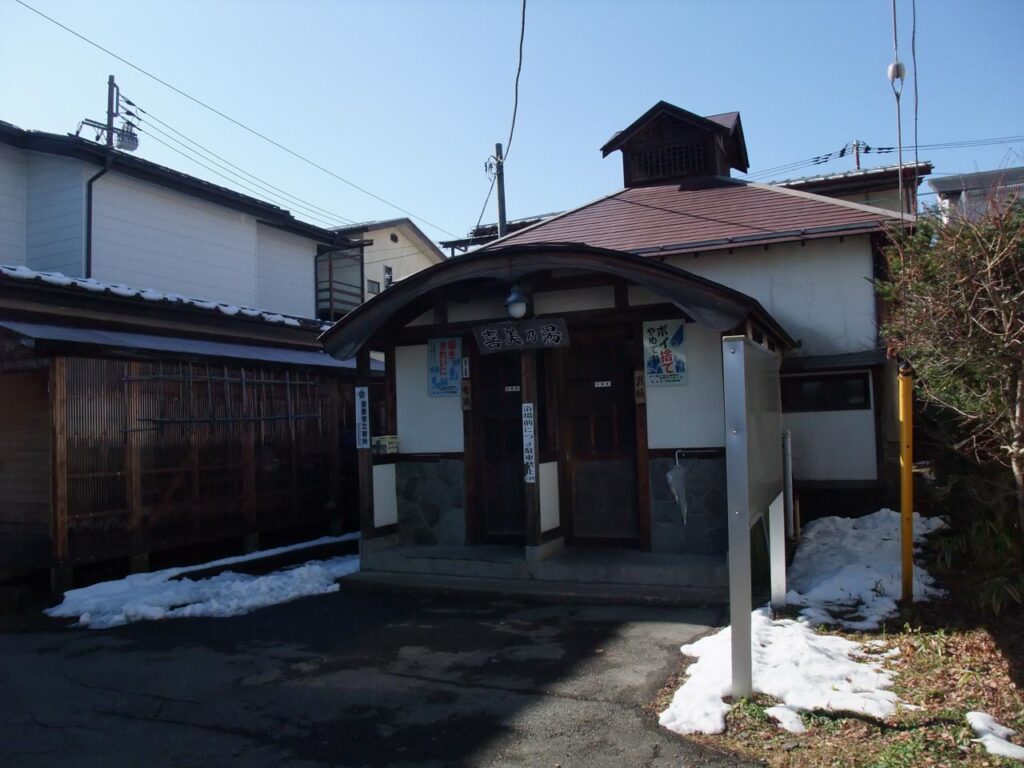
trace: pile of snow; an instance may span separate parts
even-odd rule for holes
[[[357,571],[359,567],[359,555],[349,555],[311,562],[258,576],[227,571],[209,578],[195,580],[175,578],[192,572],[230,565],[313,547],[356,539],[359,534],[346,534],[219,560],[195,566],[171,568],[147,573],[134,574],[118,580],[104,582],[66,592],[62,603],[45,611],[49,616],[78,619],[77,625],[95,628],[106,628],[138,621],[185,617],[226,617],[244,614],[256,609],[293,600],[301,597],[338,591],[337,579]]]
[[[184,304],[210,310],[217,310],[228,316],[240,315],[259,319],[267,322],[292,326],[300,326],[300,319],[255,308],[238,306],[233,304],[203,300],[171,292],[164,292],[147,288],[137,288],[118,283],[107,282],[89,278],[72,278],[60,273],[35,271],[22,266],[0,266],[0,274],[18,279],[39,281],[59,286],[72,286],[99,293],[108,292],[114,295],[131,298],[141,298],[145,300]]]
[[[901,589],[900,514],[886,508],[865,517],[853,519],[831,517],[814,521],[805,528],[788,577],[791,588],[786,602],[803,607],[800,620],[773,620],[767,607],[752,613],[753,691],[779,699],[783,704],[765,710],[789,731],[803,732],[800,711],[853,712],[883,719],[893,714],[900,699],[891,691],[892,675],[867,656],[862,644],[813,631],[818,624],[832,623],[855,629],[877,628],[882,620],[896,612]],[[660,724],[678,733],[719,733],[724,729],[731,686],[731,631],[728,627],[680,650],[698,660],[687,669],[687,679],[659,719]],[[915,567],[914,600],[923,600],[941,593],[925,570]],[[944,525],[943,521],[914,516],[915,542]]]
[[[876,663],[864,659],[860,644],[840,637],[816,633],[807,621],[772,620],[769,609],[763,608],[752,613],[753,690],[779,699],[784,704],[765,710],[789,731],[801,732],[805,729],[798,712],[816,710],[854,712],[882,719],[894,714],[898,699],[890,690],[893,676]],[[724,701],[731,689],[731,631],[729,627],[680,649],[684,654],[698,659],[688,670],[688,678],[659,719],[660,724],[678,733],[721,733],[725,726],[725,717],[731,705]]]
[[[902,590],[900,513],[888,509],[882,509],[862,518],[827,517],[809,523],[801,534],[800,544],[787,575],[789,605],[804,606],[800,614],[813,624],[836,624],[851,630],[871,630],[879,628],[885,618],[896,613]],[[926,571],[915,564],[913,589],[914,601],[926,600],[943,594]],[[921,544],[926,536],[946,525],[941,519],[922,517],[915,512],[913,525],[916,544]]]
[[[1010,742],[1008,738],[1016,732],[1002,725],[987,713],[975,711],[966,712],[966,719],[977,737],[974,741],[982,744],[988,753],[999,756],[1024,761],[1024,748]]]

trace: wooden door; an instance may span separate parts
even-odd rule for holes
[[[525,507],[523,479],[522,401],[521,396],[521,358],[517,352],[481,356],[478,364],[480,380],[480,407],[482,411],[482,453],[479,464],[481,468],[480,487],[480,498],[483,511],[483,540],[492,543],[525,543]]]
[[[578,544],[639,546],[640,540],[637,494],[636,448],[636,422],[632,370],[633,341],[627,334],[609,331],[597,336],[575,333],[563,367],[565,419],[563,429],[567,431],[567,472],[570,489],[571,519],[571,540]]]

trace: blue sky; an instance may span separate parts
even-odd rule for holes
[[[25,0],[43,12],[211,105],[449,232],[420,223],[436,240],[465,234],[478,218],[489,185],[483,162],[508,135],[519,28],[519,0],[374,1],[155,0]],[[573,207],[620,188],[621,170],[618,154],[602,160],[598,147],[661,98],[702,115],[738,109],[742,114],[753,173],[834,150],[856,138],[876,146],[895,144],[895,107],[884,69],[893,57],[889,1],[658,2],[653,0],[529,0],[517,127],[506,170],[510,218]],[[260,178],[337,216],[358,222],[403,214],[282,152],[68,34],[11,0],[0,0],[0,118],[26,128],[65,133],[86,117],[103,118],[107,74],[115,74],[124,94],[171,126]],[[1022,97],[1024,2],[1017,0],[918,0],[917,53],[920,89],[919,140],[921,144],[1024,135],[1024,101]],[[942,174],[1024,164],[1024,143],[923,152]],[[138,155],[229,186],[223,179],[143,135]],[[897,0],[901,56],[910,66],[911,2]],[[912,144],[912,83],[904,91],[904,141]],[[846,160],[782,176],[853,168]],[[493,197],[483,220],[495,220]],[[893,154],[868,159],[893,163]]]

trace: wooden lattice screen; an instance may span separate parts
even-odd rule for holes
[[[54,367],[55,511],[58,523],[65,505],[66,540],[54,542],[59,559],[75,562],[123,556],[279,529],[325,525],[341,517],[341,473],[339,447],[340,386],[337,377],[317,372],[182,362],[59,358]]]

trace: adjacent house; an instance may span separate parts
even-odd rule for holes
[[[536,223],[467,254],[417,273],[344,317],[323,335],[326,350],[340,358],[357,357],[365,381],[373,350],[388,357],[384,431],[397,437],[397,454],[359,453],[364,570],[670,585],[722,597],[728,511],[740,486],[756,520],[781,488],[783,427],[792,432],[793,474],[803,489],[822,487],[845,494],[885,488],[888,440],[895,438],[890,368],[879,332],[879,310],[872,280],[880,273],[887,229],[913,220],[888,210],[783,187],[739,181],[729,173],[748,169],[742,122],[735,112],[705,118],[661,101],[604,145],[602,154],[622,153],[624,189]]]
[[[809,176],[773,182],[779,186],[880,208],[912,214],[916,213],[918,202],[918,187],[920,182],[934,170],[931,162],[923,161],[916,164],[906,164],[902,165],[903,205],[900,204],[900,165],[883,166]]]
[[[958,174],[932,180],[928,183],[938,195],[940,212],[946,217],[956,215],[977,218],[1012,201],[1019,201],[1024,191],[1024,166],[966,174]]]
[[[369,222],[336,229],[339,234],[364,243],[364,290],[367,297],[375,295],[386,289],[396,282],[414,273],[445,260],[444,254],[432,240],[409,217]]]

